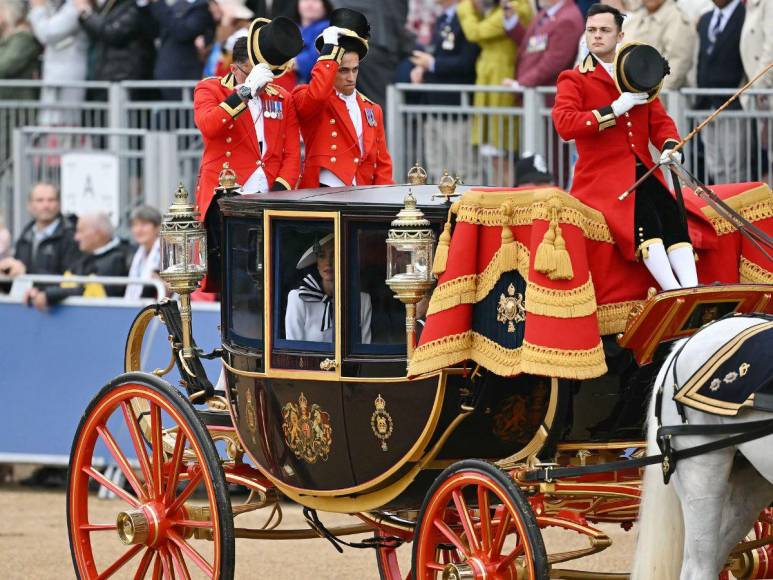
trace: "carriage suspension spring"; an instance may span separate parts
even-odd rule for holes
[[[319,519],[316,510],[308,508],[303,508],[303,514],[309,526],[322,537],[328,540],[339,553],[343,553],[342,545],[352,548],[370,548],[374,549],[387,548],[397,548],[404,543],[404,540],[395,536],[375,536],[372,538],[367,538],[360,542],[348,542],[339,538],[329,531]]]

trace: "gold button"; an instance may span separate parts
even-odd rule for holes
[[[633,133],[631,132],[629,132],[628,135],[629,137],[633,137]]]
[[[336,120],[333,118],[332,117],[329,121],[329,122],[331,125],[335,125],[336,124]]]
[[[227,121],[227,119],[225,118],[223,118],[221,119],[223,124],[225,124]]]
[[[232,142],[232,139],[229,135],[228,138],[227,136],[225,140],[227,144]]]
[[[228,127],[228,129],[233,129],[234,125],[232,124],[231,123]]]
[[[632,142],[631,147],[631,148],[635,148],[635,146]]]
[[[591,126],[592,124],[593,123],[589,120],[587,120],[586,123],[587,126]]]
[[[337,132],[335,131],[334,130],[331,134],[331,135],[333,138],[337,137]]]
[[[255,162],[258,167],[262,167],[263,166],[263,162],[261,160],[259,160]]]
[[[331,144],[331,150],[337,150],[337,145],[333,144],[332,146]]]
[[[360,160],[358,160],[360,159],[355,157],[354,159],[354,163],[356,164],[359,163]]]
[[[628,123],[627,121],[627,126],[630,127],[632,127],[632,123],[629,121]]]
[[[332,163],[335,163],[336,161],[336,157],[334,156],[332,157],[330,158],[332,159],[330,159]]]
[[[228,150],[225,154],[226,157],[230,157],[231,156],[231,152],[229,151]]]

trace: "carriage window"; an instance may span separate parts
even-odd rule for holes
[[[232,220],[227,223],[227,239],[225,245],[228,249],[227,262],[228,282],[226,286],[227,316],[227,337],[236,343],[246,346],[260,347],[263,336],[263,298],[262,227],[253,221]]]
[[[355,354],[383,354],[404,355],[406,342],[405,327],[405,308],[385,283],[386,275],[386,237],[390,224],[360,223],[351,225],[348,230],[349,288],[350,305],[349,310],[349,322],[351,351]]]
[[[332,220],[293,220],[277,219],[272,222],[272,259],[274,264],[273,279],[274,289],[273,304],[276,315],[273,319],[273,343],[276,348],[283,349],[332,353],[334,349],[335,327],[335,243]]]

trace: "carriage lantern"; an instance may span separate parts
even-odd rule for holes
[[[180,312],[183,325],[183,356],[189,358],[193,356],[193,350],[191,346],[191,323],[190,296],[206,273],[207,266],[206,257],[206,232],[202,224],[198,219],[199,213],[197,207],[189,202],[188,193],[181,183],[175,194],[174,201],[164,216],[161,231],[161,253],[162,259],[160,276],[172,290],[180,295]]]
[[[432,271],[435,237],[428,221],[421,210],[417,208],[416,200],[410,190],[404,201],[404,206],[397,215],[387,236],[387,284],[395,294],[395,297],[406,305],[406,324],[407,354],[410,359],[415,346],[415,328],[416,306],[436,281]]]

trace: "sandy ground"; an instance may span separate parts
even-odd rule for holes
[[[4,579],[47,580],[74,577],[66,530],[65,491],[47,491],[23,488],[15,485],[0,485],[0,511],[3,527],[0,533],[0,559],[3,563]],[[373,550],[348,549],[341,555],[327,542],[322,540],[278,541],[237,540],[236,577],[241,579],[256,578],[284,579],[355,580],[378,578]],[[603,553],[584,559],[581,566],[562,565],[562,567],[599,571],[627,571],[633,546],[633,534],[624,532],[617,526],[601,526],[613,539],[613,546]],[[545,535],[549,552],[584,547],[585,541],[574,533],[551,533],[549,529]],[[305,527],[300,510],[296,505],[285,505],[282,527]],[[119,502],[112,500],[96,500],[93,505],[105,521],[114,521]],[[257,512],[240,516],[237,522],[244,527],[261,525],[266,514]],[[321,514],[321,519],[328,525],[354,523],[353,518],[343,515]],[[410,545],[400,548],[400,557],[405,570],[410,559]],[[119,555],[122,547],[116,538],[114,548]]]

